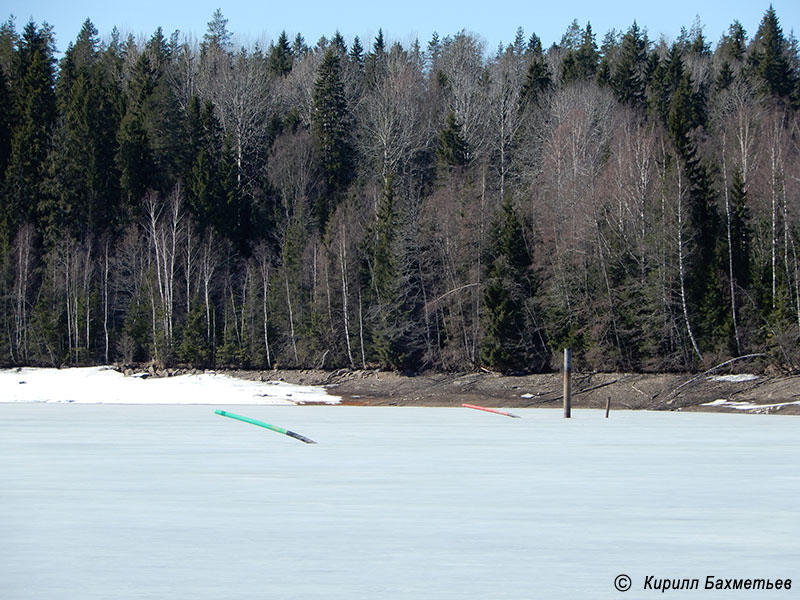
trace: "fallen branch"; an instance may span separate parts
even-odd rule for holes
[[[704,377],[720,368],[737,361],[753,358],[761,357],[765,357],[768,355],[761,353],[757,353],[734,358],[719,364],[685,382],[673,390],[667,397],[670,398],[666,404],[671,404],[682,388],[683,388]]]

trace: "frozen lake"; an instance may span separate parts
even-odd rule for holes
[[[225,409],[290,429],[319,442],[310,446],[280,434],[215,415],[213,406],[156,406],[0,403],[0,598],[66,600],[157,598],[215,599],[521,599],[636,598],[662,596],[660,591],[642,590],[645,578],[699,578],[701,588],[706,577],[794,579],[790,592],[675,591],[664,595],[710,598],[796,598],[800,584],[800,424],[797,417],[628,412],[575,411],[567,422],[558,410],[514,410],[524,418],[513,419],[461,408],[376,408],[333,406],[239,406]],[[629,574],[633,588],[625,595],[613,589],[616,575]]]

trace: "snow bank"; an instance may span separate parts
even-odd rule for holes
[[[40,368],[0,369],[0,402],[41,402],[58,403],[69,402],[93,404],[203,404],[226,405],[256,404],[287,405],[314,403],[336,404],[340,401],[339,397],[329,395],[324,388],[289,384],[275,381],[265,382],[247,381],[220,374],[208,373],[161,378],[126,377],[109,366],[70,369]]]

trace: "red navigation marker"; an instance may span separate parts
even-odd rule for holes
[[[462,407],[494,413],[506,416],[513,418],[522,418],[517,415],[508,412],[490,408],[464,403],[462,403]]]

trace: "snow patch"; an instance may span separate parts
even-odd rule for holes
[[[303,386],[274,381],[266,382],[248,381],[214,373],[207,373],[161,378],[126,377],[109,366],[61,369],[43,368],[0,369],[0,402],[82,403],[87,404],[192,404],[241,405],[245,404],[288,405],[315,403],[335,404],[341,402],[339,397],[330,395],[321,387]]]
[[[791,405],[800,405],[800,401],[796,401],[770,404],[757,404],[745,401],[731,401],[723,399],[718,399],[714,401],[702,404],[702,406],[723,407],[729,407],[737,410],[758,411],[769,411],[773,409],[779,409]]]
[[[738,374],[734,375],[720,375],[710,376],[709,379],[713,381],[730,382],[736,383],[757,380],[759,376],[752,374]]]

